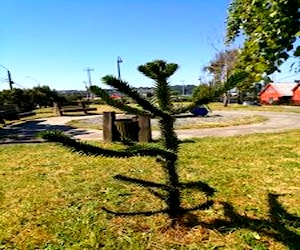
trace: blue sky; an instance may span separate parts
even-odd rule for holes
[[[152,82],[136,70],[138,66],[147,62],[157,59],[161,59],[179,64],[180,68],[170,80],[173,85],[180,84],[199,84],[199,76],[203,74],[202,69],[214,56],[217,49],[223,49],[223,39],[225,32],[225,21],[230,0],[154,0],[150,1],[140,0],[30,0],[23,1],[16,0],[1,0],[0,33],[0,63],[11,71],[12,77],[18,87],[30,88],[38,84],[47,85],[56,90],[85,88],[83,81],[87,81],[87,72],[83,70],[87,67],[95,69],[91,74],[93,84],[105,87],[100,80],[104,75],[110,74],[117,75],[117,57],[119,56],[124,60],[121,64],[121,78],[133,86],[151,86]],[[4,81],[6,71],[1,67],[0,72],[0,89],[8,88],[8,83]]]

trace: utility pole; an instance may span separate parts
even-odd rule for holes
[[[89,89],[90,88],[92,84],[91,77],[91,73],[90,72],[95,70],[93,69],[88,67],[84,70],[87,71],[88,79],[88,84],[87,89]],[[93,94],[88,92],[88,96],[90,93],[90,98],[93,99],[94,98]]]
[[[2,67],[7,70],[8,80],[10,88],[11,91],[13,88],[13,86],[12,86],[14,83],[12,80],[10,71],[5,67],[2,65],[0,65]]]
[[[120,66],[120,62],[121,64],[123,62],[121,58],[121,57],[118,56],[117,59],[117,63],[118,75],[118,79],[121,80]]]
[[[8,78],[10,89],[11,90],[14,88],[12,86],[14,82],[12,81],[10,72],[11,71],[7,70]]]

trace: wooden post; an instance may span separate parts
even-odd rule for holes
[[[53,102],[53,107],[54,115],[57,116],[62,116],[62,113],[60,109],[61,107],[60,103],[56,102]]]
[[[84,114],[87,114],[86,106],[84,100],[80,100],[80,105],[83,110]]]
[[[116,139],[115,126],[114,124],[115,120],[115,112],[103,112],[103,137],[104,141],[111,142],[115,140]]]
[[[151,133],[151,123],[150,118],[142,116],[139,116],[138,118],[139,132],[138,139],[139,137],[139,142],[150,142],[152,140]]]

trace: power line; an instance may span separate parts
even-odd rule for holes
[[[23,89],[27,89],[25,87],[15,82],[14,83],[14,84]]]

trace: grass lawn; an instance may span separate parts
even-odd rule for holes
[[[212,208],[202,211],[195,211],[184,217],[181,225],[170,227],[170,222],[164,213],[147,217],[143,216],[123,217],[114,216],[103,211],[102,207],[123,211],[160,210],[163,206],[162,202],[153,196],[145,189],[139,186],[128,185],[112,178],[117,174],[123,174],[132,177],[159,182],[164,182],[163,173],[155,159],[144,157],[136,157],[125,159],[95,157],[80,155],[54,143],[4,145],[0,146],[0,249],[164,249],[300,249],[300,146],[299,142],[300,130],[281,133],[252,135],[227,138],[204,138],[180,144],[178,171],[183,182],[192,181],[203,181],[218,190],[213,198],[215,203]],[[183,193],[182,205],[186,207],[201,203],[204,199],[202,193],[186,190]],[[120,148],[122,145],[104,144],[97,144],[109,148]]]

